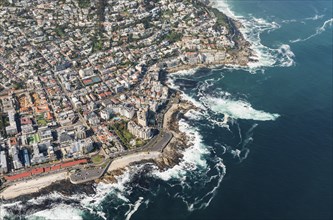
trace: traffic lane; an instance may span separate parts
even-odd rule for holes
[[[71,179],[74,181],[79,181],[99,178],[99,177],[103,172],[103,170],[100,166],[100,168],[92,170],[82,171],[82,170],[77,173],[71,175]]]
[[[170,133],[163,133],[157,143],[154,144],[151,149],[157,151],[162,151],[164,148],[168,143],[171,139],[172,138],[172,134]]]

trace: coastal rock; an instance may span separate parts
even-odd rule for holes
[[[7,202],[24,201],[26,201],[43,195],[47,195],[51,193],[52,192],[56,192],[66,196],[69,196],[77,194],[81,194],[83,193],[89,195],[93,195],[95,192],[94,182],[93,181],[81,184],[74,185],[68,180],[63,180],[54,183],[47,187],[40,189],[38,192],[26,195],[19,196],[14,199],[8,199]]]

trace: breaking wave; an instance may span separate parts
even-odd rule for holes
[[[221,158],[216,155],[212,155],[215,150],[210,146],[208,146],[203,143],[203,138],[197,128],[192,126],[183,120],[181,120],[179,129],[189,137],[189,143],[192,145],[184,151],[182,161],[177,165],[170,169],[163,171],[154,170],[153,175],[165,181],[170,182],[170,187],[180,186],[183,193],[177,193],[174,197],[182,200],[187,205],[188,211],[192,211],[205,208],[208,206],[214,197],[226,172],[226,168]],[[188,178],[190,178],[193,183],[194,181],[195,189],[190,182],[189,184]],[[207,161],[213,162],[213,168]]]
[[[142,203],[143,198],[144,199],[143,197],[139,197],[139,199],[134,203],[136,204],[131,205],[131,209],[127,210],[129,211],[125,213],[126,219],[127,220],[129,220],[131,217],[138,209]]]
[[[78,209],[76,209],[69,205],[59,204],[60,205],[56,205],[52,208],[48,210],[43,210],[35,213],[27,217],[28,220],[39,220],[43,219],[48,220],[70,219],[75,220],[82,220],[82,212]]]
[[[170,169],[168,169],[162,172],[156,170],[153,174],[165,181],[167,181],[174,178],[182,180],[185,180],[187,172],[190,170],[194,170],[198,168],[206,169],[207,163],[204,156],[209,154],[209,151],[203,143],[202,137],[197,129],[191,126],[183,120],[180,120],[179,125],[179,131],[184,132],[189,139],[189,143],[191,146],[183,152],[183,160],[177,165]]]
[[[325,15],[324,14],[318,15],[320,14],[315,14],[315,15],[311,17],[307,17],[299,20],[294,19],[282,20],[282,23],[286,23],[286,24],[299,22],[300,23],[305,23],[305,21],[316,21],[321,19],[324,18]]]
[[[192,96],[183,92],[182,98],[191,102],[198,108],[185,114],[188,120],[181,119],[179,123],[179,129],[187,135],[191,146],[183,151],[183,157],[178,165],[162,171],[152,164],[131,166],[122,175],[118,176],[116,183],[100,183],[95,185],[95,194],[91,195],[84,194],[67,196],[58,193],[54,193],[29,200],[24,204],[20,202],[5,204],[0,204],[0,218],[9,217],[19,210],[25,210],[24,216],[30,219],[47,219],[51,216],[60,219],[66,218],[77,219],[82,219],[87,215],[97,219],[124,219],[129,220],[143,206],[149,204],[149,196],[157,196],[158,189],[141,186],[136,179],[146,178],[150,181],[161,180],[171,188],[176,189],[176,193],[168,195],[183,202],[190,212],[208,207],[215,196],[226,173],[226,167],[221,155],[228,154],[240,162],[246,159],[250,151],[248,146],[253,140],[253,130],[258,126],[254,123],[250,129],[243,131],[237,120],[269,121],[278,119],[279,115],[257,110],[247,100],[234,98],[230,93],[221,91],[211,94],[206,91],[214,82],[206,81],[198,87],[198,94]],[[251,16],[247,18],[235,15],[224,1],[216,1],[217,7],[229,16],[240,21],[244,25],[241,30],[245,37],[250,42],[259,62],[250,63],[248,71],[254,72],[264,67],[279,66],[290,66],[294,64],[294,55],[289,45],[283,44],[274,49],[261,44],[260,34],[264,32],[270,32],[280,28],[279,24]],[[209,126],[215,126],[236,134],[240,142],[234,144],[228,144],[219,138],[211,147],[205,142],[198,125],[203,119]],[[195,73],[196,69],[189,71],[182,71],[170,77],[168,83],[173,88],[179,90],[173,79],[180,76],[189,76]],[[44,207],[45,201],[51,201],[52,206]],[[322,26],[325,30],[327,24]],[[157,188],[161,186],[156,182]],[[136,176],[137,172],[141,175]]]
[[[269,33],[281,27],[279,24],[273,21],[269,22],[262,18],[257,18],[249,14],[247,17],[237,15],[231,10],[229,5],[226,0],[213,0],[213,7],[215,7],[230,17],[236,20],[240,21],[243,27],[240,30],[246,40],[248,40],[251,44],[251,48],[255,52],[255,57],[251,57],[258,60],[258,62],[251,62],[248,64],[250,72],[255,72],[262,69],[264,67],[272,67],[277,66],[288,67],[294,65],[295,63],[293,59],[294,55],[290,49],[289,45],[283,44],[277,48],[270,48],[262,44],[260,35],[263,33]]]
[[[333,22],[333,18],[330,19],[325,21],[322,26],[318,27],[315,32],[315,33],[309,36],[310,37],[303,38],[299,38],[294,40],[290,40],[291,43],[303,42],[308,40],[318,35],[319,35],[325,31],[327,30],[325,29],[332,27]]]
[[[235,119],[241,119],[261,121],[266,121],[273,120],[277,119],[280,116],[277,114],[268,113],[263,111],[254,109],[251,105],[251,104],[243,100],[234,100],[227,98],[221,98],[210,96],[205,96],[200,99],[204,104],[206,106],[216,113],[225,114],[226,114]]]
[[[322,15],[316,14],[312,17],[308,17],[304,19],[307,20],[314,20],[312,21],[318,20],[323,18],[324,17],[323,13]]]
[[[108,217],[103,210],[103,203],[108,197],[112,197],[114,216],[118,216],[115,210],[119,209],[126,213],[129,219],[131,215],[135,212],[138,207],[136,209],[137,204],[132,202],[129,198],[132,189],[129,184],[132,180],[135,172],[137,172],[142,169],[145,165],[136,165],[129,168],[120,176],[116,177],[117,181],[115,183],[109,184],[103,183],[95,184],[95,193],[89,195],[82,192],[82,194],[66,195],[56,192],[34,198],[24,202],[20,201],[12,203],[5,203],[0,205],[0,214],[1,219],[11,219],[18,216],[33,220],[36,219],[44,219],[48,220],[59,219],[88,219],[83,216],[90,215],[95,219],[108,219]]]

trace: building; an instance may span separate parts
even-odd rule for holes
[[[21,130],[23,134],[29,134],[34,133],[35,130],[34,129],[32,125],[33,124],[26,124],[21,126]]]
[[[20,169],[24,166],[23,165],[19,157],[19,148],[18,150],[17,146],[12,146],[9,150],[9,154],[11,155],[13,163],[13,166],[16,171],[16,169]]]
[[[100,124],[100,119],[95,112],[92,112],[87,115],[87,119],[90,125],[91,125],[95,126]]]
[[[83,69],[79,70],[79,74],[82,79],[88,78],[94,75],[94,72],[92,68],[86,68],[88,69]]]
[[[72,125],[74,121],[75,121],[77,117],[78,118],[76,114],[75,115],[74,111],[70,110],[71,111],[62,112],[58,114],[58,120],[61,125],[61,126],[65,126]]]
[[[128,123],[128,128],[129,132],[133,134],[135,136],[141,139],[142,139],[146,140],[151,138],[152,136],[152,132],[151,128],[147,127],[142,127],[136,124],[135,122],[131,121],[129,122]]]
[[[44,142],[46,143],[38,144],[34,144],[33,147],[33,157],[31,159],[31,163],[34,164],[42,163],[48,161],[48,156],[47,154],[51,145],[50,142]]]
[[[6,155],[5,151],[0,151],[0,174],[3,174],[8,172],[7,158]]]
[[[101,110],[100,114],[101,118],[105,120],[109,120],[111,117],[112,113],[112,109],[107,107],[108,108],[106,108],[102,110]]]
[[[81,108],[82,106],[82,102],[76,97],[72,97],[72,103],[74,104],[75,108]]]
[[[115,87],[115,91],[116,93],[120,93],[124,91],[124,87],[121,85]]]
[[[86,134],[86,128],[83,126],[78,126],[76,130],[75,135],[77,139],[85,139],[87,135]]]
[[[49,141],[53,140],[53,137],[51,129],[47,128],[47,129],[40,130],[39,132],[41,140],[42,141]]]
[[[7,1],[11,4],[14,4],[18,1],[16,0],[9,0]]]
[[[144,108],[139,111],[138,110],[137,116],[138,124],[142,126],[143,127],[147,127],[148,125],[148,116],[149,110],[147,106],[146,108]]]
[[[14,135],[18,133],[17,126],[15,118],[16,113],[13,109],[12,111],[9,111],[8,114],[9,122],[9,126],[6,127],[6,131],[7,135]]]
[[[59,143],[62,145],[67,145],[71,143],[72,143],[73,139],[74,138],[70,135],[69,134],[68,132],[64,131],[62,131],[59,136]]]
[[[27,149],[24,149],[23,152],[24,163],[25,167],[30,167],[31,166],[29,153]]]
[[[15,100],[12,98],[5,98],[1,100],[2,102],[2,106],[3,112],[7,112],[15,110]]]
[[[117,113],[129,119],[132,119],[134,116],[136,112],[134,107],[130,105],[126,104],[122,105],[111,105],[110,108],[111,108],[113,112]]]
[[[91,152],[93,149],[93,141],[89,138],[87,139],[79,140],[72,143],[71,146],[70,153],[73,154],[85,154]]]

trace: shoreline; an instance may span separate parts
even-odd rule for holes
[[[43,189],[51,185],[56,182],[67,179],[67,172],[62,172],[54,174],[45,176],[29,180],[18,182],[4,189],[0,194],[0,198],[2,198],[6,200],[17,198],[17,197],[38,192],[42,189]]]
[[[161,154],[162,153],[153,151],[154,152],[143,152],[130,154],[116,159],[111,163],[107,171],[107,172],[111,172],[125,168],[134,163],[137,163],[142,161],[151,160],[155,159],[161,156]]]
[[[125,168],[131,165],[144,163],[150,161],[154,162],[160,169],[164,169],[175,166],[182,158],[182,152],[184,149],[189,147],[187,138],[185,134],[179,131],[178,117],[178,113],[185,114],[189,109],[197,108],[191,103],[178,97],[180,101],[180,103],[172,105],[164,115],[165,120],[163,123],[163,128],[171,132],[175,136],[165,147],[162,153],[154,151],[134,153],[116,159],[112,162],[107,170],[107,174],[91,182],[96,184],[100,181],[108,181],[112,177],[120,175]],[[232,18],[227,16],[223,12],[219,12],[227,17],[232,24],[229,28],[231,28],[234,34],[231,40],[237,45],[231,51],[224,51],[226,56],[212,62],[203,63],[205,62],[191,64],[189,63],[185,63],[172,67],[166,68],[168,74],[175,74],[180,71],[190,70],[204,68],[219,68],[229,66],[248,67],[248,64],[253,56],[253,51],[250,42],[247,41],[239,29],[243,26],[240,22]],[[35,178],[34,180],[30,180],[19,182],[4,189],[0,194],[0,198],[2,197],[6,200],[13,199],[25,195],[37,193],[49,187],[60,181],[68,179],[66,171],[62,173],[54,174]],[[214,55],[214,53],[220,53],[221,51],[211,49],[213,50],[205,50],[194,52],[199,56],[206,54],[210,55]],[[205,7],[209,10],[213,7],[205,3]],[[163,59],[159,64],[164,63]]]

